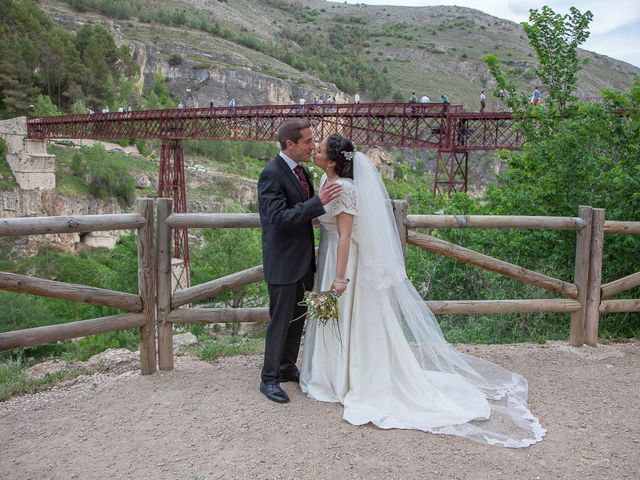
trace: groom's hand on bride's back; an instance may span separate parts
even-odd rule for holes
[[[318,196],[322,204],[325,205],[337,198],[341,195],[342,189],[342,185],[335,183],[331,184],[327,184],[318,192]]]

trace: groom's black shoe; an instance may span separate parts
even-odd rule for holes
[[[285,391],[281,388],[279,384],[264,384],[262,381],[260,384],[260,391],[269,399],[275,402],[280,403],[289,403],[289,398]]]
[[[299,383],[300,381],[300,373],[301,372],[297,371],[292,374],[281,374],[280,379],[281,382],[290,382]]]

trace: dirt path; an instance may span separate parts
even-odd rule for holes
[[[186,357],[178,357],[175,370],[144,377],[133,371],[102,373],[71,380],[46,392],[11,399],[0,404],[0,479],[175,479],[179,480],[240,479],[594,479],[638,478],[638,459],[640,452],[640,343],[614,344],[575,351],[563,343],[554,342],[544,345],[460,346],[461,350],[490,359],[524,374],[530,382],[530,405],[548,431],[545,441],[527,449],[511,450],[481,445],[465,439],[392,429],[386,432],[370,426],[355,427],[341,420],[341,406],[312,401],[302,395],[297,385],[285,384],[292,401],[285,406],[267,401],[257,390],[260,356],[223,358],[210,364]]]

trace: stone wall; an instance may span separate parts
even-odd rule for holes
[[[0,135],[5,141],[7,145],[6,158],[21,190],[50,190],[55,188],[55,156],[47,153],[46,148],[46,141],[26,139],[27,129],[26,117],[19,117],[11,119],[0,121]]]

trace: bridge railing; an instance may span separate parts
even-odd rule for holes
[[[464,111],[461,105],[446,105],[435,103],[378,103],[346,104],[326,103],[322,104],[288,105],[262,105],[226,107],[171,109],[67,115],[27,119],[27,136],[34,139],[84,138],[103,139],[130,138],[175,139],[222,139],[273,140],[281,123],[290,117],[307,117],[314,123],[331,125],[337,123],[360,130],[374,130],[378,134],[389,129],[387,137],[367,136],[361,131],[355,141],[379,144],[405,145],[397,138],[413,138],[411,146],[437,147],[441,140],[434,141],[431,130],[437,130],[440,136],[444,135],[446,115],[456,115]]]
[[[136,213],[109,215],[92,215],[45,217],[0,218],[0,236],[34,235],[60,233],[83,233],[100,231],[136,229],[138,238],[138,295],[134,294],[87,286],[49,280],[0,271],[0,290],[3,290],[119,308],[130,312],[117,315],[73,322],[0,333],[0,351],[49,343],[84,336],[132,328],[140,328],[140,365],[142,374],[152,374],[156,369],[155,311],[155,272],[153,244],[153,199],[139,199],[136,205]]]

